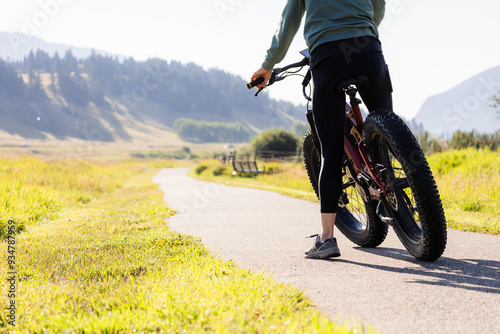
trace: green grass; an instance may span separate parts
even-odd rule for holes
[[[130,173],[126,168],[118,169],[104,166],[98,167],[89,163],[77,161],[46,162],[30,158],[21,159],[0,159],[0,238],[5,237],[7,219],[15,219],[18,229],[22,232],[26,227],[45,222],[57,217],[59,213],[64,207],[79,204],[86,204],[94,197],[120,187],[120,181],[128,177]]]
[[[356,333],[349,325],[339,326],[317,311],[304,293],[293,287],[275,282],[267,275],[241,269],[232,263],[211,256],[199,240],[169,230],[166,220],[174,213],[162,202],[162,194],[149,179],[165,163],[157,162],[154,166],[136,162],[99,164],[76,162],[53,162],[49,164],[32,159],[2,160],[2,189],[15,189],[21,196],[10,198],[9,215],[25,231],[16,236],[16,268],[19,280],[17,288],[17,328],[9,327],[3,306],[0,316],[0,332],[33,333],[191,333]],[[2,285],[0,292],[0,305],[8,304],[6,285]],[[43,203],[47,195],[51,199],[41,209],[31,208],[32,203]],[[7,243],[2,241],[2,263],[6,263]],[[24,186],[37,191],[34,198],[25,193]],[[6,270],[0,270],[0,280],[6,281]]]
[[[500,152],[485,149],[481,150],[471,148],[466,150],[454,150],[432,155],[428,159],[436,179],[450,227],[468,231],[489,233],[500,235]]]
[[[460,230],[500,235],[500,151],[480,150],[472,148],[465,150],[453,150],[428,156],[428,160],[438,186],[446,215],[448,226]],[[218,182],[230,185],[256,188],[274,191],[290,196],[313,201],[317,200],[302,163],[278,163],[264,164],[267,172],[256,176],[252,175],[232,176],[232,165],[223,166],[220,162],[213,160],[201,162],[195,169],[190,172],[191,176],[208,181]],[[219,176],[214,175],[214,169],[218,169]],[[222,167],[224,172],[219,173]]]

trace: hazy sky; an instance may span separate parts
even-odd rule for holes
[[[248,78],[259,67],[276,27],[286,0],[205,0],[167,1],[153,0],[132,1],[126,0],[0,0],[0,31],[17,32],[27,32],[48,41],[99,49],[143,60],[152,57],[196,63],[206,68],[218,68]],[[385,56],[391,72],[394,89],[395,111],[409,119],[415,115],[427,97],[443,92],[482,71],[500,65],[500,44],[498,38],[500,31],[500,0],[388,0],[386,18],[380,30]],[[269,87],[268,92],[271,96],[296,102],[301,102],[300,78],[291,78],[285,82]],[[300,60],[298,52],[306,46],[300,30],[283,64]]]

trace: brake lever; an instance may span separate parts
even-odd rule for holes
[[[273,83],[277,81],[282,80],[282,78],[278,77],[276,77],[276,72],[275,74],[274,69],[271,77],[267,85],[268,86],[272,85]],[[260,89],[256,92],[255,97],[259,96],[257,95],[265,88],[258,88]]]
[[[280,77],[276,77],[273,83],[276,82],[284,80],[286,77],[287,76],[278,76]]]

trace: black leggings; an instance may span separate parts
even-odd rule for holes
[[[342,191],[342,165],[344,153],[343,139],[344,133],[345,103],[346,97],[344,93],[339,93],[336,89],[339,83],[349,78],[362,74],[368,76],[369,82],[360,87],[359,92],[368,110],[372,111],[379,108],[384,108],[392,110],[392,88],[389,73],[382,52],[378,51],[365,51],[352,55],[347,59],[344,54],[335,54],[321,61],[312,68],[312,74],[314,86],[313,97],[313,114],[316,128],[321,145],[322,159],[322,165],[319,178],[319,192],[321,213],[336,213],[340,196]]]

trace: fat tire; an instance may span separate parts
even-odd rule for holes
[[[391,154],[399,162],[408,182],[416,207],[416,213],[406,217],[414,217],[418,212],[419,226],[414,218],[401,222],[395,221],[393,225],[396,233],[407,250],[416,258],[423,261],[435,261],[442,255],[446,247],[447,237],[446,221],[438,189],[427,161],[416,139],[402,119],[393,112],[386,109],[378,109],[369,114],[364,124],[364,138],[368,155],[373,165],[382,164],[392,170],[392,163],[386,162]],[[403,190],[393,192],[398,199],[404,199]],[[412,234],[414,228],[421,230],[416,235]],[[408,203],[404,208],[409,211]]]
[[[381,221],[376,212],[378,201],[373,201],[365,202],[362,198],[357,187],[352,187],[357,189],[351,193],[351,197],[348,196],[349,201],[362,201],[366,212],[366,226],[362,223],[350,212],[346,206],[338,208],[337,217],[335,224],[338,228],[349,240],[362,247],[371,248],[379,246],[385,240],[388,230],[388,225]],[[321,166],[321,159],[320,150],[317,148],[310,130],[308,130],[304,136],[303,141],[303,159],[310,182],[318,198],[319,198],[318,183]],[[353,174],[353,168],[347,164],[350,162],[345,158],[344,169],[347,174],[347,168],[349,168],[349,173]]]

